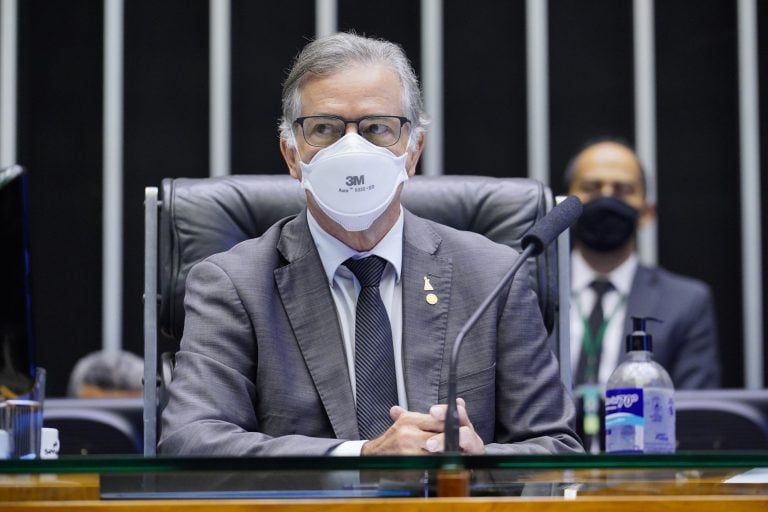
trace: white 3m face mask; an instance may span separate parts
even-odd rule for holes
[[[408,151],[398,157],[387,149],[374,145],[355,133],[348,133],[335,143],[318,151],[308,165],[300,161],[302,187],[311,192],[316,202],[323,212],[348,231],[362,231],[368,229],[372,224],[386,209],[392,201],[397,191],[398,186],[409,177],[405,167]]]

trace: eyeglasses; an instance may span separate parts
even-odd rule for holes
[[[410,122],[409,118],[398,116],[365,116],[355,120],[347,120],[341,117],[327,115],[329,116],[307,116],[298,118],[293,122],[301,126],[305,141],[311,146],[318,147],[326,147],[334,143],[344,136],[348,124],[355,124],[359,135],[375,145],[382,147],[388,147],[397,143],[400,139],[403,125]]]

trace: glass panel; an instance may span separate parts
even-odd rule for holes
[[[675,455],[613,456],[488,456],[466,457],[434,456],[419,457],[219,458],[66,457],[58,460],[0,461],[0,502],[19,477],[28,484],[35,475],[40,477],[34,486],[41,490],[47,487],[67,487],[62,483],[74,479],[83,488],[78,492],[74,483],[68,491],[74,495],[60,494],[58,499],[80,499],[89,492],[96,492],[101,500],[121,499],[282,498],[351,498],[428,497],[437,496],[438,480],[444,472],[467,470],[471,496],[540,496],[570,498],[589,496],[685,496],[701,495],[734,496],[746,494],[768,497],[768,452],[730,452],[726,453],[682,453]]]

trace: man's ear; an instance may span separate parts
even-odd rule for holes
[[[408,150],[408,157],[406,161],[406,168],[409,177],[413,177],[415,174],[418,161],[423,151],[424,146],[425,142],[425,132],[420,132],[416,142],[412,148]]]
[[[294,179],[301,180],[300,157],[297,148],[289,144],[288,140],[282,137],[280,139],[280,151],[289,169],[290,174]]]
[[[656,216],[656,206],[654,203],[646,202],[640,211],[638,222],[638,227],[642,228],[650,223]]]

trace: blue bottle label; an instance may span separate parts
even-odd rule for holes
[[[644,446],[644,434],[645,426],[643,389],[637,388],[619,388],[606,390],[605,415],[606,452],[611,453],[642,453]]]
[[[606,413],[605,420],[606,452],[611,453],[675,453],[675,412],[673,390],[653,388],[646,389],[632,388],[606,389]]]

